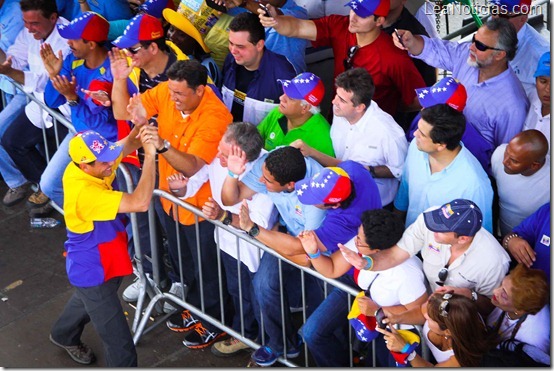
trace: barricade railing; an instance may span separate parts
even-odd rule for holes
[[[173,203],[175,208],[184,208],[195,215],[195,230],[198,238],[199,233],[198,218],[206,218],[201,210],[185,202],[162,190],[156,189],[148,211],[151,249],[151,256],[143,255],[140,240],[141,231],[138,226],[136,213],[129,213],[134,247],[134,263],[138,277],[145,284],[140,286],[136,309],[132,325],[135,345],[139,342],[142,336],[161,324],[175,312],[163,315],[161,303],[168,301],[187,309],[194,315],[199,317],[242,341],[253,349],[257,349],[265,343],[263,316],[260,325],[262,337],[260,344],[244,337],[244,317],[242,313],[242,302],[240,307],[241,317],[241,329],[240,333],[225,324],[224,317],[225,310],[223,296],[223,281],[221,255],[222,251],[216,238],[218,280],[220,296],[220,306],[221,318],[215,318],[205,313],[204,308],[204,292],[200,289],[201,301],[201,307],[197,308],[186,301],[186,297],[179,297],[168,292],[163,292],[160,287],[160,274],[159,269],[162,253],[156,233],[156,212],[154,206],[157,197],[165,199]],[[337,287],[347,293],[347,304],[350,309],[354,297],[358,294],[359,290],[334,279],[330,279],[310,268],[304,267],[287,260],[270,248],[245,234],[220,222],[206,219],[207,222],[214,224],[216,229],[221,228],[235,235],[237,250],[239,240],[245,241],[266,254],[270,254],[278,258],[280,287],[281,319],[284,324],[285,311],[289,309],[284,307],[284,291],[282,268],[282,264],[288,264],[300,269],[302,309],[302,325],[307,321],[306,312],[305,273],[324,281],[325,296],[327,296],[328,286]],[[31,94],[25,92],[20,84],[13,82],[14,86],[26,95],[27,99],[35,102],[52,116],[54,128],[56,135],[56,147],[60,144],[57,134],[59,124],[65,125],[70,132],[75,133],[73,125],[58,111],[47,106]],[[131,193],[134,189],[134,183],[125,163],[121,163],[118,168],[125,181],[125,191]],[[154,285],[146,277],[142,262],[147,259],[152,262]],[[283,365],[294,367],[299,365],[286,358],[286,353],[278,359]],[[304,364],[309,365],[309,352],[306,344],[304,344]],[[353,342],[349,341],[350,366],[353,367]],[[51,201],[51,205],[63,216],[63,208]],[[200,288],[202,285],[202,270],[212,268],[199,266]],[[147,325],[154,310],[159,314],[149,326]],[[375,366],[375,346],[372,342],[373,363]],[[240,269],[240,249],[237,253],[237,265]],[[351,326],[349,326],[349,339],[354,339]],[[242,299],[242,286],[239,278],[239,295]],[[179,267],[179,275],[183,283],[183,276],[182,267]],[[424,356],[429,352],[422,341]],[[47,142],[45,128],[43,128],[43,140]],[[201,253],[200,246],[197,242],[197,254]],[[149,301],[148,305],[143,309],[148,295]],[[47,163],[52,156],[47,152]],[[180,242],[178,242],[178,251],[181,255]],[[180,240],[179,232],[177,234],[178,241]],[[179,222],[175,221],[176,229]],[[287,347],[285,339],[284,350]]]

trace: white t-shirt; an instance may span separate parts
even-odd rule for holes
[[[477,233],[468,249],[448,266],[449,273],[446,280],[445,285],[461,288],[469,288],[482,295],[491,296],[494,289],[499,286],[508,271],[510,259],[503,247],[499,244],[495,237],[482,227]],[[437,289],[438,273],[448,262],[451,256],[450,245],[437,243],[434,238],[434,233],[426,228],[423,213],[417,217],[416,221],[407,228],[397,245],[412,256],[420,252],[423,259],[423,270],[433,292]],[[439,207],[431,207],[425,211],[433,210]]]
[[[443,351],[438,348],[429,340],[428,335],[430,331],[428,321],[424,321],[423,330],[424,339],[426,343],[431,351],[437,363],[441,363],[446,361],[454,355],[454,351],[452,349]]]
[[[345,118],[334,116],[330,133],[336,158],[343,161],[352,160],[367,166],[377,166],[384,165],[389,168],[395,178],[375,178],[380,193],[382,204],[387,205],[393,201],[399,186],[399,181],[407,152],[408,144],[403,130],[389,114],[380,109],[376,102],[372,101],[370,105],[360,120],[352,125]]]
[[[216,227],[214,234],[216,241],[221,250],[232,256],[236,259],[240,259],[248,267],[251,272],[256,272],[259,267],[260,260],[263,255],[264,251],[226,231],[221,228]],[[278,213],[272,201],[266,194],[256,193],[251,200],[247,200],[251,218],[253,222],[266,229],[271,229],[277,220]],[[224,206],[221,200],[221,191],[226,177],[228,173],[228,169],[221,166],[220,160],[216,157],[208,167],[210,184],[213,199],[225,210],[227,210],[235,214],[239,214],[242,201],[232,206]],[[238,178],[241,179],[251,169],[252,161],[246,164],[246,171]],[[235,230],[243,233],[247,233],[239,229]],[[261,156],[267,152],[262,150]],[[229,227],[234,228],[230,224]]]
[[[380,306],[385,306],[405,305],[413,302],[426,293],[427,289],[420,259],[414,256],[397,266],[380,272],[361,270],[355,277],[355,281],[362,290],[366,290],[371,285],[370,292],[372,300]],[[345,245],[353,251],[358,252],[352,239]]]
[[[515,339],[534,346],[546,353],[549,354],[550,350],[550,309],[548,304],[535,315],[528,315],[521,325],[516,334]],[[498,331],[501,341],[506,340],[511,338],[512,332],[519,320],[510,320],[506,314]],[[487,327],[494,328],[503,311],[500,308],[496,307],[487,318]]]
[[[550,200],[550,167],[549,156],[543,166],[534,174],[530,176],[526,176],[519,174],[507,174],[502,163],[507,144],[501,144],[494,152],[491,158],[491,167],[493,176],[496,180],[499,198],[500,214],[500,230],[502,235],[507,234],[523,220],[534,212],[541,206]]]

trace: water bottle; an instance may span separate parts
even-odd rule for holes
[[[30,226],[33,228],[53,228],[57,226],[62,223],[60,221],[53,218],[30,218]]]

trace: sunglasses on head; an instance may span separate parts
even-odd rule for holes
[[[474,34],[472,38],[472,43],[474,43],[476,48],[480,51],[484,52],[485,51],[489,49],[493,50],[502,51],[504,50],[502,49],[491,47],[477,40],[476,39]]]
[[[128,51],[133,55],[137,54],[143,47],[142,45],[140,46],[139,46],[135,48],[127,48]]]
[[[439,306],[439,314],[443,317],[447,317],[448,315],[449,302],[448,300],[452,298],[452,294],[450,293],[445,293],[442,298],[443,300]]]
[[[450,266],[447,264],[439,271],[438,275],[439,281],[436,281],[436,284],[440,286],[444,286],[446,280],[448,276],[449,272],[448,267]]]
[[[350,47],[347,53],[347,58],[343,60],[344,68],[346,70],[348,70],[352,68],[353,66],[352,59],[356,53],[358,51],[359,47],[358,45],[353,45],[355,46]]]

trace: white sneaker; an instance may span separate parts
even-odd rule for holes
[[[127,302],[134,302],[138,300],[139,294],[141,289],[144,285],[144,284],[137,275],[134,281],[134,282],[125,289],[122,295],[122,299]],[[154,281],[149,277],[151,276],[147,273],[145,274],[148,280],[151,285],[154,285]]]
[[[186,284],[182,284],[179,282],[173,282],[168,293],[173,294],[178,297],[182,299],[184,299],[185,298],[188,291],[188,287]],[[163,308],[164,313],[169,313],[178,308],[175,308],[169,301],[165,301]]]

